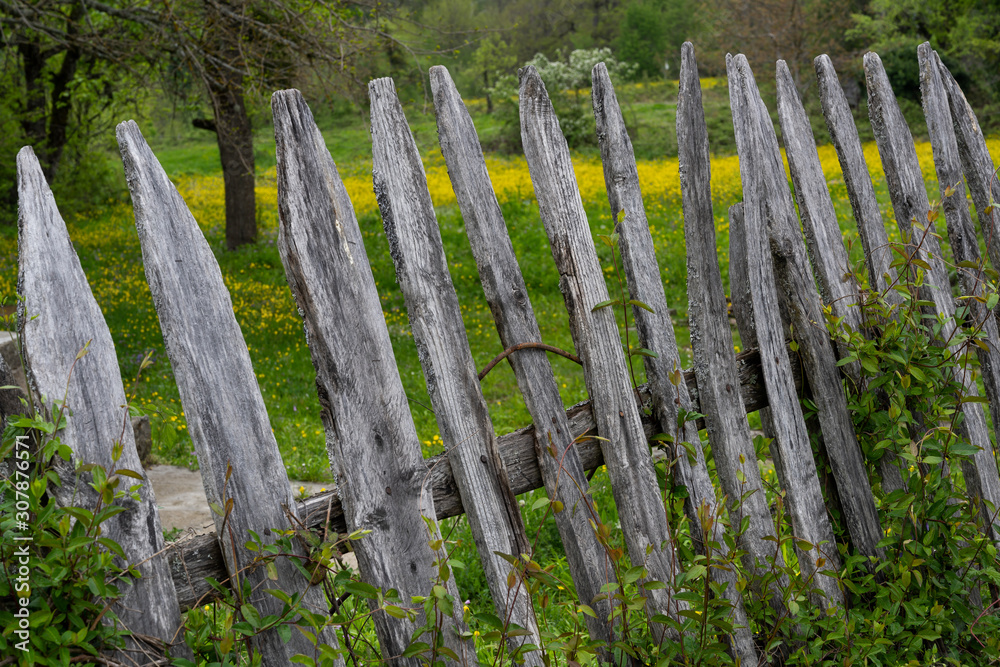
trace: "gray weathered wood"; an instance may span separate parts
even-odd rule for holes
[[[863,249],[870,287],[877,290],[889,304],[898,304],[901,297],[889,286],[896,283],[896,271],[891,267],[892,255],[884,223],[852,114],[830,58],[824,54],[814,59],[825,120],[838,156]],[[897,457],[884,453],[879,462],[883,490],[887,493],[904,488]]]
[[[616,226],[622,262],[630,297],[650,307],[652,311],[633,304],[631,309],[638,337],[637,346],[650,350],[657,356],[642,356],[653,407],[661,431],[674,439],[674,469],[689,493],[684,504],[693,542],[704,554],[707,550],[702,536],[710,517],[720,516],[720,503],[709,475],[697,430],[692,422],[679,423],[680,410],[692,410],[691,399],[683,382],[673,383],[670,376],[681,368],[677,345],[644,207],[633,149],[615,92],[605,65],[599,62],[593,69],[593,105],[612,219],[620,219]],[[756,663],[758,657],[734,571],[730,568],[710,568],[713,579],[724,587],[724,594],[732,606],[733,633],[726,638],[733,657],[746,664]],[[729,558],[723,524],[717,520],[711,529],[712,539],[722,545],[722,553],[711,557]]]
[[[492,311],[503,349],[527,342],[540,342],[542,338],[514,252],[502,213],[494,192],[473,122],[446,68],[436,65],[430,71],[440,145],[464,220],[486,298]],[[549,499],[561,501],[565,510],[554,515],[580,603],[594,607],[597,617],[584,616],[592,637],[608,641],[614,636],[610,621],[611,605],[608,599],[592,602],[605,584],[616,580],[611,563],[590,522],[602,523],[589,492],[589,484],[573,441],[562,400],[546,352],[538,349],[524,349],[508,357],[527,407],[535,426],[535,453]]]
[[[649,578],[667,584],[665,588],[649,591],[646,610],[651,617],[659,613],[674,616],[686,605],[673,597],[672,589],[677,566],[670,531],[629,376],[613,311],[609,307],[592,312],[593,306],[608,299],[607,289],[577,185],[567,144],[538,71],[530,66],[520,70],[520,113],[521,133],[531,179],[559,275],[575,347],[583,363],[585,380],[594,408],[601,443],[628,552],[634,564],[645,563]]]
[[[931,142],[943,209],[953,256],[957,264],[970,262],[977,266],[982,265],[978,241],[967,203],[958,146],[945,89],[935,54],[926,41],[918,49],[923,107]],[[981,270],[959,266],[957,270],[960,287],[966,296],[973,297],[964,301],[971,315],[971,326],[983,329],[986,349],[973,347],[978,359],[994,425],[1000,424],[1000,351],[997,347],[1000,343],[995,316],[978,298],[983,298],[986,278]],[[973,456],[979,474],[973,474],[973,482],[979,484],[981,488],[968,490],[991,503],[994,508],[1000,507],[1000,478],[994,453],[987,434],[987,448]],[[987,526],[993,520],[993,512],[983,504],[981,514]],[[1000,521],[993,528],[994,540],[1000,540]]]
[[[687,256],[688,315],[695,374],[698,379],[700,404],[722,489],[728,497],[733,525],[740,525],[744,516],[749,518],[748,526],[741,536],[741,544],[745,552],[744,565],[748,571],[756,571],[758,562],[764,567],[769,557],[778,557],[779,568],[783,560],[770,538],[775,537],[775,530],[764,492],[742,399],[719,262],[710,181],[710,153],[698,72],[693,46],[687,41],[682,47],[677,114],[678,153]],[[770,599],[779,614],[784,610],[780,587],[788,582],[775,581]]]
[[[823,111],[833,144],[836,150],[864,252],[870,285],[894,302],[899,298],[887,288],[896,281],[895,271],[891,268],[892,256],[887,234],[861,144],[851,111],[829,56],[823,54],[814,59]]]
[[[427,596],[446,553],[432,550],[429,543],[438,537],[429,533],[424,518],[437,519],[431,490],[423,484],[429,475],[396,364],[380,301],[352,204],[309,108],[299,90],[278,91],[271,97],[276,141],[279,228],[278,244],[289,285],[304,321],[310,351],[317,374],[321,418],[327,433],[331,468],[335,471],[349,531],[372,531],[353,545],[363,581],[384,590],[395,589],[407,605],[414,596]],[[415,630],[423,624],[377,612],[373,618],[383,656],[399,656],[405,651]],[[475,661],[475,647],[458,637],[465,629],[459,605],[453,617],[443,617],[445,645],[462,658],[462,665]],[[395,659],[394,664],[417,666],[421,662],[416,657]],[[452,577],[445,584],[455,599],[460,599]]]
[[[795,339],[817,411],[817,418],[852,542],[862,555],[881,561],[885,552],[876,546],[883,536],[863,457],[848,408],[835,353],[827,330],[821,302],[816,287],[781,157],[775,130],[748,66],[744,69],[740,63],[750,104],[748,111],[755,109],[762,142],[757,145],[756,159],[760,160],[758,174],[767,174],[759,179],[764,187],[771,252],[779,286],[784,292]]]
[[[199,605],[199,599],[216,599],[216,592],[203,579],[208,575],[222,582],[228,577],[215,533],[194,537],[170,547],[169,556],[172,577],[182,612]],[[504,466],[508,470],[513,493],[518,494],[544,487],[535,451],[535,426],[530,425],[498,438],[497,443]],[[574,446],[584,470],[588,472],[605,464],[599,442],[590,436],[597,434],[589,399],[565,410],[565,416]],[[433,493],[437,520],[464,514],[464,508],[446,453],[426,459],[430,473],[425,485]],[[309,528],[322,531],[327,528],[340,533],[348,531],[344,511],[336,484],[332,489],[297,503],[298,514]],[[735,364],[740,389],[736,393],[743,396],[745,412],[757,411],[766,406],[766,394],[758,352],[753,349],[736,355]],[[685,375],[685,381],[696,411],[700,411],[695,373],[689,370]],[[660,431],[653,416],[642,415],[644,432],[648,439]],[[651,401],[645,386],[641,384],[637,401],[641,406]],[[801,391],[801,376],[795,374],[796,391]]]
[[[225,510],[228,500],[233,501],[228,517],[212,512],[230,577],[250,583],[253,593],[244,601],[255,605],[261,616],[281,613],[284,603],[264,591],[274,587],[289,593],[301,591],[303,603],[315,612],[326,613],[328,608],[321,589],[311,585],[286,558],[276,560],[277,581],[269,580],[265,568],[253,565],[257,554],[244,548],[253,530],[265,541],[272,541],[270,530],[290,530],[297,518],[285,468],[272,432],[245,341],[234,316],[232,302],[215,257],[190,211],[158,162],[133,120],[118,125],[117,135],[134,208],[147,279],[154,300],[166,348],[197,454],[208,501]],[[314,652],[314,646],[299,632],[293,630],[290,641],[283,643],[275,630],[255,636],[254,645],[267,665],[287,665],[294,654]],[[319,640],[334,647],[338,643],[332,626],[320,633]]]
[[[930,265],[921,294],[922,298],[933,303],[933,314],[944,319],[941,334],[942,341],[950,340],[956,326],[955,311],[948,274],[936,235],[934,221],[927,219],[930,206],[912,136],[899,108],[879,56],[870,51],[864,59],[869,101],[869,112],[900,231],[915,246],[920,257]],[[996,505],[1000,497],[1000,480],[981,402],[963,402],[960,407],[965,417],[958,429],[979,452],[976,456],[963,462],[963,471],[970,496],[986,498]],[[978,392],[975,381],[966,369],[958,369],[957,374],[968,396],[976,396]],[[926,228],[926,233],[913,226],[914,219]]]
[[[60,419],[62,442],[74,450],[70,464],[55,458],[63,485],[52,488],[60,502],[95,509],[101,498],[90,486],[89,474],[77,478],[73,467],[78,464],[102,465],[111,480],[118,470],[129,470],[142,476],[135,499],[130,494],[114,502],[126,510],[102,524],[102,534],[120,544],[129,563],[137,567],[142,577],[123,587],[123,596],[112,609],[133,636],[126,646],[153,660],[164,657],[161,648],[134,635],[146,635],[169,646],[179,641],[172,653],[190,658],[192,654],[177,634],[181,624],[180,609],[170,579],[166,558],[158,554],[163,548],[163,537],[153,489],[144,474],[135,445],[114,344],[101,310],[93,295],[41,167],[30,146],[17,154],[19,276],[18,291],[25,299],[19,302],[19,334],[23,347],[27,380],[35,396],[41,397],[41,411],[51,420]],[[122,490],[133,486],[137,481],[119,475]],[[116,444],[122,449],[116,461],[111,451]],[[63,408],[54,402],[65,400]],[[86,347],[86,356],[77,356]]]
[[[776,68],[778,114],[799,212],[804,230],[810,258],[824,304],[853,331],[862,331],[861,311],[858,305],[859,297],[851,272],[850,261],[842,239],[839,224],[819,158],[813,133],[790,72],[784,60],[778,60]],[[860,362],[855,361],[840,368],[858,386],[861,381]],[[841,347],[838,354],[842,359],[848,351]]]
[[[512,566],[494,552],[517,556],[530,552],[518,507],[497,449],[496,438],[469,347],[457,297],[452,283],[421,159],[390,78],[373,80],[368,86],[372,112],[373,176],[375,191],[398,280],[405,302],[432,405],[499,616],[528,630],[528,635],[509,639],[512,648],[527,643],[540,646],[538,630],[527,593],[520,582],[511,590],[506,584]],[[525,655],[527,665],[542,665],[540,653],[536,651]]]
[[[753,315],[768,392],[774,436],[771,448],[780,482],[787,493],[786,502],[795,536],[811,545],[807,550],[796,544],[802,575],[821,591],[823,597],[815,603],[826,606],[841,606],[844,599],[834,579],[821,574],[824,570],[835,574],[839,568],[839,556],[822,496],[808,433],[806,429],[787,358],[783,353],[784,339],[777,308],[776,267],[772,265],[772,249],[782,252],[773,261],[793,262],[792,245],[773,221],[769,232],[767,222],[769,214],[780,215],[771,192],[776,176],[767,157],[770,142],[764,137],[759,99],[746,58],[738,54],[730,63],[729,87],[744,195],[744,215],[747,270]],[[805,303],[798,302],[799,313],[791,312],[792,318],[808,316]],[[807,322],[795,321],[797,335],[813,326]],[[785,288],[784,292],[790,301],[805,298]],[[780,276],[785,285],[792,284],[787,273]],[[800,264],[780,268],[791,270],[800,269]],[[787,188],[783,172],[779,178]]]
[[[995,206],[991,212],[986,212],[987,207],[1000,201],[1000,181],[997,177],[994,165],[975,114],[954,78],[935,53],[935,57],[946,91],[963,170],[976,209],[988,252],[994,269],[1000,269],[1000,207]]]

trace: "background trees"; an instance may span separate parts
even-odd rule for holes
[[[108,180],[121,178],[93,155],[113,150],[110,126],[127,115],[147,116],[169,108],[188,125],[214,132],[226,185],[227,246],[233,248],[256,239],[254,127],[268,122],[267,96],[274,89],[294,85],[327,99],[341,117],[364,116],[367,103],[365,85],[371,76],[394,76],[404,99],[427,100],[426,67],[446,63],[464,92],[484,98],[491,113],[497,104],[497,82],[540,54],[551,62],[567,62],[575,49],[610,48],[619,61],[634,64],[632,77],[654,80],[675,75],[678,47],[686,38],[696,41],[703,74],[725,75],[725,52],[745,52],[757,68],[772,67],[774,59],[785,58],[806,101],[811,94],[813,56],[828,52],[860,102],[858,56],[870,47],[879,50],[899,95],[919,99],[914,45],[929,39],[979,106],[1000,103],[1000,0],[769,0],[216,0],[0,0],[0,134],[0,220],[13,221],[13,155],[22,144],[33,145],[62,202],[83,207],[95,205],[93,193],[109,191]],[[517,150],[517,141],[497,143],[500,149]]]

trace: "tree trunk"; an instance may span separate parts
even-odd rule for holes
[[[226,244],[231,251],[241,245],[255,242],[257,232],[255,198],[255,166],[251,124],[243,100],[243,75],[237,72],[210,65],[206,67],[209,79],[208,88],[213,103],[215,126],[224,180],[225,194]]]

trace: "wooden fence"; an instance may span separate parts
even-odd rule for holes
[[[760,409],[790,519],[802,578],[841,567],[810,443],[810,429],[820,430],[852,546],[863,555],[880,558],[882,529],[846,402],[842,375],[860,381],[857,364],[845,364],[823,325],[823,305],[860,331],[858,295],[844,276],[850,265],[808,121],[784,61],[777,62],[778,115],[795,197],[783,167],[777,135],[745,57],[726,59],[744,199],[730,210],[730,301],[747,354],[735,355],[719,264],[710,183],[709,145],[693,48],[683,45],[677,123],[694,368],[678,382],[679,355],[644,209],[632,147],[611,81],[602,63],[593,70],[593,102],[611,212],[620,218],[617,240],[631,297],[651,307],[632,309],[639,340],[657,355],[643,357],[648,381],[636,399],[612,309],[593,307],[610,299],[563,136],[541,77],[531,66],[520,72],[520,119],[525,153],[590,399],[567,410],[562,403],[535,318],[471,119],[445,67],[430,71],[440,142],[497,330],[525,401],[534,425],[497,438],[479,384],[419,154],[390,79],[370,83],[374,188],[446,455],[423,459],[353,207],[306,102],[294,89],[273,94],[281,257],[306,329],[336,489],[295,503],[220,269],[194,218],[132,121],[117,129],[148,281],[210,502],[228,511],[215,516],[217,532],[165,549],[151,487],[105,528],[143,572],[116,612],[131,630],[170,643],[184,611],[216,595],[205,577],[250,585],[251,601],[263,615],[281,611],[265,588],[302,591],[306,607],[326,611],[324,595],[285,560],[269,576],[244,546],[254,532],[327,524],[335,531],[371,530],[356,546],[362,580],[403,596],[425,595],[442,556],[427,521],[466,513],[498,615],[526,630],[509,644],[540,643],[535,617],[523,586],[508,587],[511,565],[498,555],[530,551],[515,495],[539,487],[571,510],[554,514],[579,599],[587,605],[615,575],[593,525],[600,520],[589,494],[586,472],[606,465],[629,557],[667,586],[646,591],[648,616],[677,617],[687,604],[673,595],[678,563],[647,443],[656,432],[693,446],[673,467],[689,494],[684,508],[692,523],[725,499],[747,498],[737,510],[748,522],[742,541],[748,569],[774,556],[774,522],[766,502],[746,415]],[[31,148],[18,154],[20,332],[30,389],[39,397],[62,396],[76,352],[90,339],[90,353],[78,361],[65,399],[74,412],[62,436],[78,460],[111,466],[110,442],[122,441],[121,467],[141,470],[129,429],[122,429],[125,398],[112,339]],[[967,207],[962,175],[972,194],[993,266],[1000,267],[1000,219],[989,207],[1000,191],[985,141],[958,85],[926,43],[918,52],[925,109],[954,263],[979,261],[977,236]],[[829,57],[815,60],[821,100],[856,219],[870,282],[882,291],[893,279],[887,235],[853,119]],[[897,221],[904,236],[930,209],[914,145],[876,53],[865,56],[870,114]],[[964,402],[963,434],[981,450],[962,469],[969,495],[1000,507],[1000,481],[982,402]],[[993,424],[1000,423],[1000,363],[996,322],[985,306],[969,300],[990,341],[977,352]],[[728,649],[746,665],[763,658],[753,639],[732,571],[711,570],[731,604],[734,626]],[[919,251],[929,267],[923,295],[953,328],[954,296],[933,234]],[[378,612],[374,624],[384,657],[401,656],[418,624]],[[299,632],[286,643],[272,631],[254,638],[266,665],[284,664],[309,645]],[[477,662],[458,607],[445,621],[446,645],[466,663]],[[831,608],[845,604],[834,578],[818,576],[814,603]],[[592,637],[607,640],[615,636],[606,600],[586,622]],[[696,430],[706,429],[718,474],[712,481]],[[806,383],[818,411],[808,427],[798,400]],[[891,460],[881,470],[884,489],[900,488],[900,471]],[[976,294],[980,284],[970,269],[958,269],[963,294]],[[681,411],[697,410],[704,419],[678,424]],[[1000,545],[1000,529],[985,512],[985,527]],[[319,639],[337,646],[338,636],[328,628]],[[542,665],[538,652],[528,652],[525,665]],[[960,379],[975,394],[974,378],[966,372]],[[447,591],[461,599],[452,578]]]

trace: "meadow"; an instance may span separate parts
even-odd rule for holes
[[[257,379],[290,478],[331,482],[311,362],[301,322],[288,287],[276,245],[278,221],[273,139],[261,130],[256,146],[259,243],[233,252],[224,250],[224,192],[214,143],[171,140],[167,133],[148,132],[151,145],[198,221],[218,259],[257,373]],[[130,204],[123,198],[96,209],[67,216],[71,237],[114,337],[124,382],[136,409],[152,418],[156,462],[197,467],[197,463],[145,277]],[[425,455],[441,453],[442,447],[372,190],[370,149],[365,131],[357,122],[325,123],[324,135],[357,212],[399,368]],[[648,158],[662,147],[664,156],[672,153],[664,138],[672,133],[677,84],[644,91],[626,109],[639,128],[636,140],[640,181],[668,303],[675,312],[675,326],[683,364],[689,364],[685,251],[677,157]],[[487,152],[487,164],[546,344],[572,351],[573,347],[558,279],[523,157]],[[482,291],[462,220],[436,140],[433,117],[416,102],[405,106],[423,157],[429,186],[477,369],[503,351]],[[720,147],[712,159],[712,184],[719,260],[728,290],[728,207],[742,199],[738,159],[732,152],[725,81],[705,80],[712,147]],[[530,422],[510,367],[501,363],[481,383],[496,433],[503,434]],[[594,235],[610,233],[613,225],[600,160],[593,148],[575,152],[573,165]],[[862,258],[837,154],[831,145],[822,145],[818,151],[853,262]],[[0,237],[0,292],[10,304],[17,288],[17,237],[9,231]],[[587,398],[580,366],[553,355],[552,363],[565,405]],[[876,146],[868,142],[864,151],[882,206],[889,239],[899,239]],[[503,131],[500,120],[481,112],[481,102],[469,102],[486,145]],[[918,140],[917,151],[932,201],[938,198],[930,144]],[[538,544],[540,562],[562,558],[556,532],[550,520]],[[489,595],[475,571],[457,574],[460,586],[472,598]],[[600,473],[594,479],[596,499],[614,514],[606,478]],[[522,501],[531,535],[543,510],[530,510],[532,497]],[[614,285],[614,266],[606,248],[598,243],[609,284]],[[828,140],[821,117],[813,116],[818,142]],[[150,353],[154,363],[136,379],[142,359]],[[992,155],[1000,154],[1000,137],[988,141]],[[467,531],[459,526],[456,535],[461,539]]]

